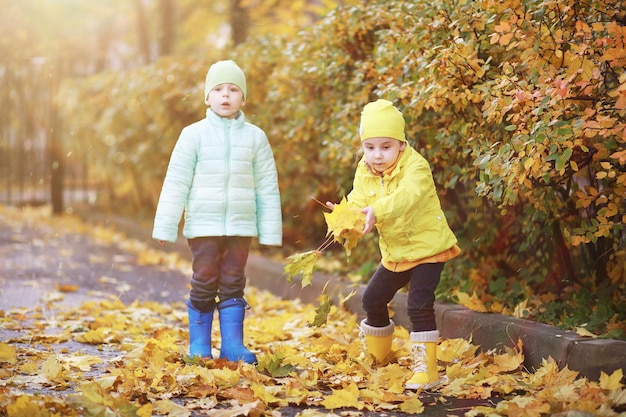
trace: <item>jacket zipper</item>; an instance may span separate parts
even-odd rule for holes
[[[224,193],[225,199],[224,203],[223,224],[224,235],[228,235],[227,226],[227,219],[229,196],[229,189],[228,185],[230,180],[230,157],[231,153],[230,142],[230,135],[231,121],[227,119],[225,122],[225,162]]]
[[[379,197],[380,198],[385,195],[385,182],[384,173],[380,173],[381,184],[379,194],[378,198]],[[379,239],[381,239],[385,244],[388,247],[385,240],[384,239],[380,233],[379,235]]]

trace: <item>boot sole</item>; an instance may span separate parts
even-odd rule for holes
[[[436,381],[424,384],[409,384],[407,383],[404,385],[406,390],[420,390],[418,389],[426,390],[431,389],[440,385],[446,382],[447,382],[447,378],[448,377],[445,376],[441,377]]]

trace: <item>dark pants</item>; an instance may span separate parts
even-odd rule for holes
[[[244,272],[248,257],[252,237],[222,236],[223,237],[202,237],[187,240],[192,254],[192,272],[190,298],[192,305],[201,312],[211,311],[215,308],[217,296],[219,302],[234,298],[243,298],[246,282],[246,277]]]
[[[407,305],[408,314],[411,321],[413,332],[429,331],[437,329],[434,310],[435,290],[439,283],[444,263],[429,263],[419,265],[407,271],[399,272],[392,272],[380,265],[370,280],[363,294],[362,301],[363,308],[367,315],[367,324],[376,327],[383,327],[389,324],[388,304],[393,298],[397,291],[410,283]]]

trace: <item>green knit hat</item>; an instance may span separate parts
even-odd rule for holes
[[[205,102],[208,98],[208,95],[211,90],[220,84],[228,83],[236,85],[242,90],[244,99],[246,98],[247,93],[245,76],[241,68],[232,60],[226,60],[222,61],[219,61],[213,64],[208,71],[206,76],[205,91]]]

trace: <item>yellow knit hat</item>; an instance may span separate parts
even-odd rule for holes
[[[205,91],[205,102],[208,98],[208,95],[211,90],[220,84],[228,83],[237,85],[242,90],[244,99],[245,99],[247,94],[246,87],[246,78],[241,68],[232,60],[225,60],[223,61],[219,61],[213,64],[208,71],[206,76]]]
[[[374,137],[389,137],[406,143],[404,130],[405,122],[403,115],[389,100],[379,99],[374,102],[368,103],[364,108],[361,114],[360,130],[359,130],[361,141]]]

